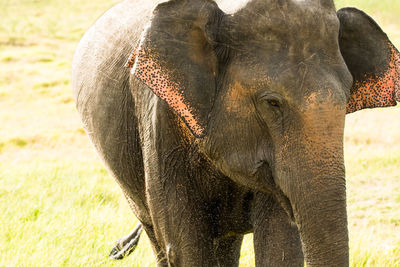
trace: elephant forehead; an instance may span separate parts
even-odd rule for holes
[[[242,41],[247,41],[256,46],[268,46],[279,43],[279,46],[294,47],[323,47],[332,46],[332,42],[338,48],[337,39],[339,28],[339,22],[334,8],[325,8],[313,1],[286,1],[291,4],[266,3],[266,1],[253,1],[257,3],[252,3],[235,14],[232,19],[233,25],[229,25],[233,30],[234,39],[239,43]]]
[[[310,103],[323,103],[328,102],[340,105],[346,102],[348,96],[347,91],[343,89],[351,85],[351,76],[347,71],[344,65],[336,64],[332,67],[320,57],[312,58],[299,63],[288,60],[288,62],[278,60],[271,64],[269,60],[259,55],[257,59],[253,56],[250,58],[242,57],[235,61],[230,67],[228,72],[228,84],[230,84],[229,97],[232,101],[241,99],[249,95],[259,96],[268,93],[275,93],[280,95],[293,104],[303,106]]]

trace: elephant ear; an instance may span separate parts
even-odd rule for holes
[[[214,50],[219,23],[222,12],[214,2],[205,0],[173,0],[160,4],[154,9],[150,24],[144,32],[135,53],[134,65],[131,59],[128,65],[133,65],[131,72],[138,79],[148,86],[154,93],[168,104],[183,120],[196,137],[203,137],[206,132],[208,117],[213,105],[216,93],[216,78],[218,67],[218,60]]]
[[[345,8],[338,11],[337,15],[340,21],[341,28],[339,40],[340,49],[343,57],[354,79],[350,94],[350,99],[347,105],[347,113],[351,113],[366,108],[396,106],[396,101],[400,101],[400,55],[398,51],[390,41],[386,34],[382,30],[373,19],[363,12],[354,8]]]

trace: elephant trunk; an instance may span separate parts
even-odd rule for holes
[[[332,176],[327,177],[313,177],[310,184],[299,186],[298,195],[289,197],[294,211],[296,223],[298,227],[302,242],[307,266],[348,266],[348,235],[347,224],[346,201],[346,195],[344,182],[340,184],[328,186],[324,185],[325,181],[332,178]],[[338,177],[336,175],[335,179],[342,180],[344,176]]]
[[[347,223],[346,200],[346,192],[344,170],[338,170],[337,166],[324,166],[324,172],[316,174],[311,170],[307,170],[307,173],[297,173],[290,176],[290,182],[280,186],[289,199],[293,210],[295,221],[298,227],[307,264],[307,266],[348,266],[348,236]]]
[[[320,117],[316,120],[310,121],[304,125],[303,136],[289,137],[283,145],[277,161],[281,163],[275,169],[276,182],[290,202],[301,239],[307,266],[349,266],[349,256],[346,201],[346,194],[345,171],[343,153],[344,114],[342,119],[335,119],[330,122]]]

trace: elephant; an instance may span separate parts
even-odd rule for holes
[[[367,108],[394,106],[400,99],[400,54],[376,22],[364,12],[354,8],[336,10],[333,0],[250,0],[233,3],[227,0],[173,0],[167,1],[125,0],[108,11],[89,29],[80,42],[74,56],[72,70],[72,83],[76,105],[85,129],[100,157],[121,188],[140,224],[132,234],[123,239],[122,246],[139,236],[142,228],[148,235],[158,266],[238,266],[243,235],[253,233],[256,266],[328,266],[349,266],[345,170],[343,154],[343,137],[346,114]]]

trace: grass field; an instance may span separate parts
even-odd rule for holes
[[[0,266],[124,266],[128,264],[135,266],[154,266],[154,260],[145,235],[141,240],[138,249],[126,260],[115,262],[108,259],[108,252],[117,239],[128,232],[135,224],[136,220],[127,205],[118,186],[107,173],[90,144],[80,124],[71,95],[70,80],[70,66],[73,52],[82,34],[101,14],[119,0],[0,0],[0,189]],[[345,148],[348,188],[348,207],[352,266],[400,266],[400,108],[388,108],[384,109],[363,111],[348,116],[346,123]],[[400,3],[396,0],[340,0],[336,6],[356,6],[370,13],[385,30],[396,45],[400,48]],[[242,251],[241,266],[254,266],[251,234],[246,238]]]

